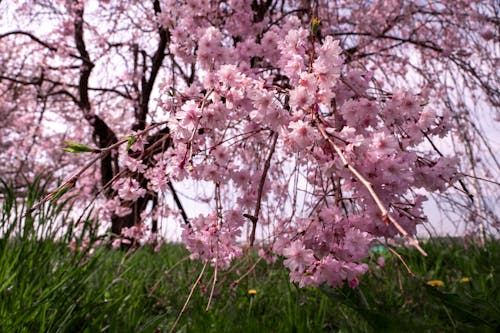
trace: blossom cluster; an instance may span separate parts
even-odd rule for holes
[[[181,183],[187,179],[200,182],[213,191],[214,211],[191,219],[184,227],[183,238],[193,257],[224,269],[243,252],[238,244],[246,228],[258,228],[274,255],[280,255],[291,272],[291,279],[301,286],[326,284],[355,286],[367,267],[363,261],[374,238],[395,237],[399,232],[383,215],[390,214],[409,235],[415,234],[416,226],[426,220],[422,205],[426,198],[414,190],[442,191],[456,179],[456,160],[420,151],[426,139],[435,135],[445,136],[451,128],[449,118],[424,105],[427,101],[409,92],[396,91],[381,98],[370,91],[373,73],[359,70],[344,71],[339,42],[329,35],[319,41],[293,14],[269,28],[262,22],[245,27],[235,24],[237,20],[252,21],[250,7],[246,11],[225,9],[222,13],[209,7],[196,9],[201,16],[224,15],[224,24],[214,25],[217,19],[195,22],[196,32],[191,37],[174,28],[174,54],[188,62],[194,58],[203,71],[188,88],[167,83],[159,106],[169,114],[168,125],[173,143],[168,155],[157,158],[159,167],[145,171],[154,190],[166,179]],[[123,199],[142,194],[136,190],[118,193]],[[248,6],[243,2],[231,2],[231,6]],[[352,171],[357,170],[366,183]]]

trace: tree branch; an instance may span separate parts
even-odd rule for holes
[[[158,33],[160,38],[158,46],[152,59],[152,65],[150,75],[147,80],[143,75],[142,90],[139,109],[136,113],[136,118],[132,130],[140,130],[145,128],[146,122],[146,117],[148,113],[148,107],[151,94],[159,71],[165,57],[165,51],[170,38],[168,30],[160,25],[158,28]],[[161,8],[158,0],[154,0],[154,10],[156,15],[161,14]]]
[[[270,167],[270,162],[275,150],[276,145],[278,137],[278,133],[273,131],[273,140],[267,158],[265,162],[263,171],[260,180],[259,184],[258,193],[255,210],[253,215],[243,214],[243,216],[251,220],[252,224],[252,228],[250,236],[250,248],[254,245],[255,240],[256,228],[258,220],[261,207],[261,203],[263,191],[264,186],[268,171]]]
[[[406,230],[391,216],[374,190],[372,184],[351,164],[350,164],[340,148],[334,143],[326,132],[319,117],[316,113],[313,113],[314,117],[316,121],[316,125],[323,138],[326,140],[340,158],[345,167],[360,181],[367,190],[382,214],[382,221],[386,224],[388,220],[405,238],[407,238],[410,244],[414,246],[417,250],[425,256],[427,256],[427,254],[420,246],[417,240],[410,236]]]

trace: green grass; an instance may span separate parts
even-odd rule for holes
[[[175,332],[497,332],[500,328],[500,301],[499,282],[500,243],[490,239],[483,248],[471,243],[465,247],[462,240],[434,239],[423,245],[429,256],[425,258],[412,249],[397,249],[415,276],[410,275],[400,260],[387,251],[372,254],[368,261],[371,270],[361,280],[359,288],[300,288],[289,282],[288,273],[279,262],[269,265],[261,262],[235,286],[235,281],[250,270],[257,259],[254,253],[244,255],[229,272],[220,272],[210,308],[206,311],[214,271],[208,267],[201,280],[203,288],[198,285],[176,328]],[[130,252],[112,250],[105,246],[97,247],[94,253],[71,251],[66,243],[53,241],[56,231],[53,227],[55,221],[71,221],[63,214],[62,205],[46,205],[39,211],[23,216],[44,191],[44,182],[38,178],[31,185],[27,200],[17,204],[10,186],[4,183],[1,222],[3,236],[0,240],[0,332],[169,332],[187,299],[190,290],[202,269],[202,263],[183,259],[189,254],[180,245],[167,245],[156,254],[149,246]],[[430,280],[441,280],[445,285],[432,288],[425,283]],[[387,265],[378,268],[375,260],[383,255]],[[78,241],[91,234],[91,228],[85,227]],[[256,295],[248,295],[248,289],[256,289]],[[470,282],[460,282],[466,276]],[[87,220],[84,226],[91,226]]]

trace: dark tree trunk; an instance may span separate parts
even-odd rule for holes
[[[167,47],[170,37],[168,30],[163,27],[159,27],[158,32],[159,40],[157,48],[152,58],[152,62],[148,77],[148,68],[146,64],[146,53],[135,46],[133,51],[134,55],[134,70],[139,72],[139,53],[143,58],[141,78],[141,88],[135,87],[138,94],[137,107],[135,111],[135,121],[131,129],[137,131],[144,130],[146,126],[146,118],[149,112],[149,103],[151,95],[155,82],[164,60]],[[149,202],[153,204],[152,208],[156,207],[158,203],[158,194],[148,188],[148,182],[144,175],[137,173],[134,176],[142,188],[146,189],[147,191],[144,197],[138,199],[135,203],[131,204],[132,211],[129,215],[122,217],[113,216],[112,221],[112,233],[119,235],[124,227],[131,227],[141,221],[141,215],[147,207]],[[168,135],[169,129],[167,128],[148,138],[149,143],[145,148],[145,150],[151,149],[152,146],[165,135]],[[154,0],[153,3],[155,14],[161,13],[160,1]],[[150,165],[149,158],[154,155],[154,152],[148,152],[142,162],[146,165]],[[151,228],[152,233],[158,230],[157,221],[153,221]],[[163,149],[168,149],[169,143],[163,145]],[[137,158],[133,153],[129,152],[132,157]]]
[[[87,50],[84,38],[83,7],[75,7],[75,41],[82,63],[80,67],[79,90],[79,106],[88,122],[93,128],[93,140],[99,148],[106,148],[118,141],[114,132],[100,117],[92,112],[89,96],[89,78],[94,65]],[[134,70],[141,73],[141,86],[134,85],[134,89],[138,96],[136,101],[135,120],[131,130],[137,131],[144,130],[146,126],[146,119],[149,112],[149,102],[154,85],[164,60],[170,37],[169,31],[164,27],[159,26],[158,31],[159,40],[157,48],[152,58],[151,66],[147,66],[147,55],[145,51],[139,50],[137,44],[133,48]],[[148,181],[143,174],[135,173],[127,176],[135,178],[143,189],[147,190],[146,195],[135,202],[121,204],[130,206],[132,213],[122,217],[112,215],[112,222],[111,231],[115,236],[120,235],[123,228],[132,226],[141,222],[141,215],[147,207],[150,201],[155,208],[159,202],[157,193],[148,189]],[[147,139],[149,143],[145,148],[147,152],[141,155],[129,151],[130,157],[137,158],[144,157],[142,162],[146,165],[151,165],[150,158],[161,149],[168,149],[171,140],[166,140],[160,145],[155,144],[169,134],[169,129],[165,128]],[[117,151],[111,151],[100,160],[101,183],[103,187],[110,186],[110,182],[119,172]],[[189,223],[186,215],[171,183],[168,184],[173,194],[175,202],[181,211],[185,222]],[[159,0],[152,0],[155,14],[162,13]],[[108,198],[112,198],[117,192],[108,188],[103,192]],[[158,230],[157,221],[153,221],[151,228],[154,233]],[[142,64],[140,64],[139,55],[142,55]]]

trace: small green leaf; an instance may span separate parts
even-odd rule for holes
[[[320,24],[321,20],[317,18],[313,18],[311,22],[311,26],[312,34],[315,35],[318,33],[320,26]]]
[[[126,150],[128,151],[131,147],[137,140],[136,136],[130,135],[126,137],[127,141],[127,143]]]
[[[97,151],[95,149],[83,144],[75,142],[69,141],[64,141],[64,144],[67,146],[63,148],[64,151],[72,153],[80,153],[93,152]]]
[[[69,182],[63,186],[55,193],[54,194],[52,200],[51,198],[51,203],[54,204],[66,193],[71,189],[74,187],[74,182]]]

